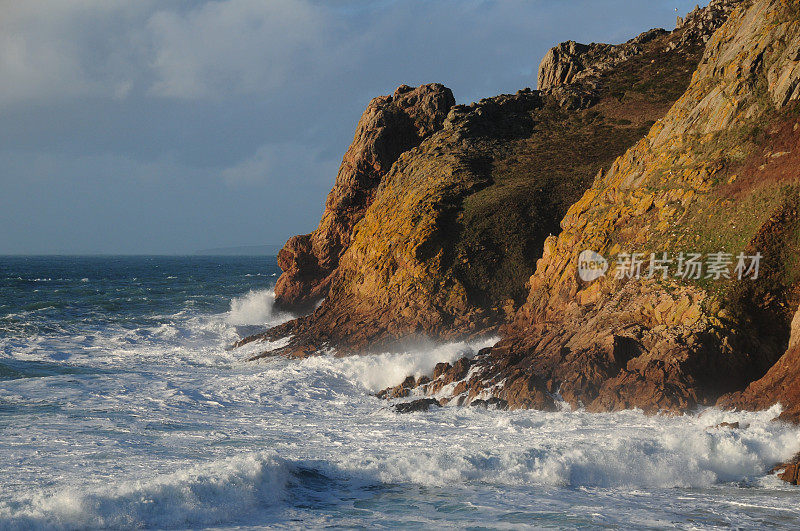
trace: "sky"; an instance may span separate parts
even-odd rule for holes
[[[459,104],[535,86],[538,65],[546,51],[561,40],[620,43],[652,27],[674,28],[676,15],[690,12],[697,0],[460,0],[456,1],[246,0],[205,1],[109,0],[0,0],[0,254],[188,254],[201,249],[255,245],[281,245],[290,235],[310,232],[316,226],[359,117],[372,97],[392,93],[398,85],[440,82],[451,88]]]

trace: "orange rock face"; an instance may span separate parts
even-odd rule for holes
[[[768,125],[798,114],[795,106],[779,110],[800,77],[778,83],[768,80],[783,79],[781,72],[796,72],[796,58],[788,52],[800,44],[800,23],[783,2],[764,1],[741,5],[709,40],[704,57],[686,93],[644,139],[616,161],[562,220],[562,232],[548,241],[531,282],[529,298],[496,348],[498,359],[477,359],[476,382],[505,381],[505,387],[536,374],[551,393],[557,393],[568,403],[594,412],[637,407],[647,412],[681,412],[700,404],[712,404],[723,392],[741,388],[764,373],[780,357],[788,338],[788,306],[797,278],[786,273],[785,248],[795,248],[796,208],[793,197],[770,187],[765,177],[733,201],[724,195],[722,174],[733,173],[748,153],[761,154],[765,139],[747,140],[729,134],[749,120]],[[760,282],[683,282],[606,277],[586,283],[577,274],[577,256],[588,248],[610,257],[620,252],[689,250],[693,248],[734,252],[758,250],[767,256]],[[763,406],[772,405],[780,395],[797,403],[799,358],[790,352],[772,375],[749,394],[756,403],[767,393]],[[717,212],[725,212],[724,227],[708,230]],[[766,87],[763,102],[752,91],[755,84]],[[773,198],[751,208],[746,201],[767,196]],[[722,94],[737,94],[733,100]]]
[[[429,84],[414,88],[403,85],[391,96],[378,97],[372,100],[360,118],[353,141],[343,158],[334,186],[328,196],[324,213],[317,229],[311,234],[292,237],[278,253],[278,265],[284,270],[275,287],[276,301],[279,306],[292,310],[305,310],[325,296],[332,274],[338,266],[340,257],[350,243],[353,228],[372,202],[377,187],[389,169],[402,153],[414,147],[441,127],[448,112],[455,102],[452,92],[441,84]]]
[[[772,471],[777,473],[778,477],[782,480],[793,485],[797,485],[800,484],[800,454],[798,454],[790,461],[781,465],[776,466]]]
[[[361,352],[418,336],[434,339],[466,338],[493,331],[526,299],[526,281],[533,272],[547,235],[559,232],[559,222],[600,171],[643,136],[654,121],[663,116],[689,83],[693,66],[700,60],[703,44],[701,36],[687,39],[694,25],[672,32],[652,30],[620,46],[602,45],[588,55],[580,51],[571,59],[583,67],[575,83],[534,91],[526,89],[467,105],[454,105],[441,123],[437,112],[445,106],[431,103],[430,89],[400,90],[394,97],[375,99],[363,117],[326,206],[325,214],[315,233],[292,238],[278,256],[284,272],[275,289],[280,306],[303,310],[324,297],[325,301],[313,313],[272,331],[271,336],[293,335],[292,353],[300,343]],[[412,134],[399,126],[399,112],[426,117]],[[405,139],[387,156],[375,155],[391,131]],[[400,106],[390,127],[386,115],[395,104]],[[632,89],[631,79],[643,85]],[[546,60],[541,71],[550,69]]]

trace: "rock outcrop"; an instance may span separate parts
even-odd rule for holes
[[[499,343],[471,360],[470,375],[450,396],[461,401],[494,396],[507,401],[510,407],[532,407],[544,393],[593,412],[637,407],[649,412],[684,411],[700,404],[712,404],[723,394],[742,389],[765,374],[787,348],[792,310],[797,307],[799,278],[796,258],[800,253],[799,180],[786,166],[798,150],[800,120],[797,100],[800,18],[796,4],[777,0],[742,2],[708,41],[705,52],[686,92],[648,134],[596,178],[592,186],[563,218],[559,235],[548,237],[534,275],[529,279],[529,294]],[[586,283],[578,274],[578,257],[586,249],[613,259],[625,253],[641,253],[641,278],[628,272],[617,279],[613,265],[607,275]],[[677,278],[679,255],[724,253],[734,278],[706,274]],[[758,279],[737,279],[733,269],[738,255],[762,257]],[[666,279],[659,273],[643,278],[665,251],[675,260]],[[775,367],[781,377],[798,365],[788,358],[784,368]],[[782,388],[784,381],[771,376],[769,381]],[[688,20],[707,20],[698,11]]]
[[[349,245],[353,229],[372,202],[378,185],[401,154],[418,145],[426,138],[442,128],[444,120],[455,101],[451,90],[439,84],[429,84],[414,88],[404,85],[396,89],[393,95],[374,98],[369,104],[358,122],[354,139],[343,158],[334,186],[328,196],[322,218],[317,229],[310,234],[292,237],[278,253],[278,265],[284,270],[275,287],[276,303],[283,308],[296,311],[308,309],[325,296],[333,273],[338,266],[339,258]]]
[[[435,400],[427,398],[428,399],[420,399],[409,402],[399,403],[394,405],[394,408],[397,413],[407,413],[428,411],[432,407],[440,407],[439,402]]]
[[[653,30],[622,46],[610,62],[606,56],[616,46],[592,45],[599,50],[592,56],[604,64],[595,68],[587,57],[581,57],[582,71],[544,91],[525,90],[451,108],[440,129],[397,156],[388,171],[371,173],[372,195],[340,223],[331,225],[328,220],[337,218],[337,202],[329,198],[326,214],[314,235],[292,239],[279,257],[284,273],[276,289],[280,302],[305,302],[324,296],[326,300],[313,313],[268,332],[267,337],[293,335],[292,343],[283,353],[302,356],[321,346],[334,346],[339,352],[360,351],[419,336],[444,339],[487,333],[506,320],[526,299],[525,281],[533,273],[547,236],[560,232],[559,221],[592,183],[596,174],[638,141],[684,92],[709,36],[690,24],[672,32]],[[346,187],[342,169],[331,197],[347,196]],[[367,121],[358,129],[357,140],[366,134]],[[572,90],[582,95],[577,101],[566,93]]]
[[[781,420],[800,423],[800,141],[800,6],[789,0],[714,0],[679,20],[675,31],[651,30],[621,45],[563,43],[550,50],[540,66],[537,87],[467,105],[455,105],[449,90],[439,85],[400,87],[392,97],[376,98],[362,117],[316,232],[291,239],[278,257],[284,273],[276,288],[280,305],[307,309],[315,300],[325,299],[311,314],[243,341],[292,335],[289,345],[268,355],[306,356],[330,346],[342,355],[420,336],[443,339],[501,331],[502,340],[473,357],[437,365],[432,373],[379,392],[381,399],[414,398],[396,406],[397,412],[420,411],[448,403],[485,407],[554,410],[566,404],[597,412],[639,407],[647,413],[683,412],[702,404],[753,410],[784,404]],[[800,456],[774,469],[782,479],[797,485]],[[587,276],[579,263],[585,252],[607,262]],[[738,422],[718,425],[738,430]]]
[[[675,31],[669,33],[662,29],[650,30],[622,44],[615,45],[600,43],[583,44],[572,41],[561,43],[548,51],[541,63],[538,72],[538,89],[557,99],[561,105],[570,108],[582,108],[597,102],[599,87],[606,83],[606,77],[632,58],[646,52],[648,48],[647,43],[667,35],[672,36],[664,44],[664,54],[655,60],[658,68],[669,68],[668,63],[675,58],[668,53],[674,50],[686,50],[705,44],[711,36],[727,19],[732,10],[739,4],[739,0],[714,0],[703,8],[697,8],[680,21]],[[639,84],[660,84],[658,77],[646,78],[634,75],[623,80],[628,86],[610,86],[610,92],[623,98],[625,91]]]
[[[603,72],[611,71],[619,64],[643,52],[643,45],[653,39],[666,33],[665,30],[655,29],[638,36],[625,43],[617,45],[599,43],[583,44],[572,41],[563,42],[549,50],[541,62],[538,70],[537,87],[541,92],[585,80],[593,85]]]
[[[771,471],[777,474],[780,479],[792,485],[800,485],[800,453],[786,463],[777,466]]]

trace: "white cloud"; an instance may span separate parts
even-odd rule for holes
[[[362,87],[374,77],[381,86],[387,83],[440,81],[456,83],[468,78],[471,86],[485,84],[488,97],[498,77],[517,83],[507,90],[515,90],[534,80],[519,81],[519,71],[535,70],[542,50],[533,50],[537,38],[550,45],[563,38],[607,36],[611,32],[631,33],[644,28],[639,20],[656,8],[637,0],[608,0],[606,8],[590,0],[577,0],[567,3],[474,0],[407,3],[303,0],[215,0],[168,2],[153,0],[0,0],[0,106],[27,101],[53,101],[86,96],[121,100],[136,95],[181,99],[221,98],[246,94],[269,95],[295,91],[302,85],[349,89],[348,77],[358,77]],[[619,12],[630,12],[630,16],[620,21]],[[580,29],[569,23],[572,18],[580,22]],[[406,79],[421,74],[426,79]],[[675,0],[682,5],[690,0]]]
[[[7,1],[0,3],[0,73],[0,104],[7,105],[22,101],[57,99],[90,95],[112,96],[119,84],[130,83],[128,76],[137,70],[131,55],[131,45],[136,41],[137,17],[140,21],[152,2],[145,1],[135,3],[110,0],[84,0],[69,2],[54,0],[45,0],[34,2]]]

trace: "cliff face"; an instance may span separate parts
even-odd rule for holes
[[[742,392],[736,392],[724,397],[720,401],[720,405],[750,410],[757,410],[766,409],[777,403],[781,403],[785,407],[779,418],[796,423],[800,423],[800,310],[797,311],[792,323],[789,344],[786,352],[778,361],[763,377],[752,383]]]
[[[400,154],[418,145],[426,138],[441,128],[449,110],[455,103],[452,91],[439,84],[430,84],[415,88],[400,86],[392,96],[383,96],[372,100],[358,122],[354,139],[343,158],[334,186],[328,196],[322,218],[314,233],[292,237],[278,254],[278,264],[284,272],[275,286],[276,301],[279,306],[290,310],[301,311],[309,308],[326,295],[332,274],[338,266],[339,258],[349,245],[353,228],[371,204],[379,183]]]
[[[332,228],[328,221],[337,219],[331,198],[320,226],[311,236],[292,239],[282,253],[281,266],[285,271],[276,290],[280,301],[307,300],[324,295],[327,299],[310,315],[271,331],[270,335],[293,334],[292,352],[302,354],[324,344],[354,350],[420,335],[435,338],[461,337],[488,331],[508,318],[526,299],[525,281],[533,272],[546,236],[560,232],[558,222],[591,184],[594,176],[643,136],[685,90],[712,29],[688,23],[674,32],[650,31],[622,46],[592,45],[588,57],[578,45],[574,58],[543,63],[540,75],[552,80],[544,91],[525,91],[452,107],[438,130],[399,154],[386,173],[372,172],[370,183],[379,181],[369,199],[351,210],[359,212]],[[312,243],[324,234],[336,234],[338,260],[320,260],[337,253],[303,250],[325,248]],[[567,62],[580,63],[581,73],[560,79],[559,69],[577,70]],[[338,179],[331,197],[345,194]],[[289,295],[296,285],[296,292],[313,294],[296,298]],[[712,20],[721,25],[721,16]]]
[[[798,177],[790,168],[797,168],[800,115],[795,101],[800,95],[800,17],[796,3],[775,0],[742,3],[708,41],[705,53],[685,93],[648,134],[603,172],[563,218],[560,235],[548,237],[534,275],[530,279],[527,300],[505,331],[500,344],[465,362],[470,368],[453,390],[442,395],[440,381],[454,380],[455,367],[442,369],[438,378],[420,386],[422,392],[462,402],[494,395],[512,407],[552,408],[552,396],[559,395],[570,404],[596,411],[636,407],[649,411],[683,411],[699,403],[712,403],[722,394],[740,389],[764,374],[787,348],[791,317],[798,304],[800,237]],[[586,283],[578,275],[578,256],[588,249],[612,259],[622,253],[643,253],[642,274],[648,270],[651,254],[728,253],[734,262],[739,253],[763,255],[759,279],[693,278],[675,278],[676,264],[667,278],[615,278],[613,266],[608,275]],[[771,389],[773,403],[796,364],[791,350],[783,364],[745,396]],[[732,3],[712,3],[714,9]]]

